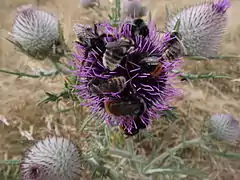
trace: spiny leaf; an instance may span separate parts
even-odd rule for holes
[[[162,168],[158,168],[156,169],[150,169],[145,172],[146,175],[150,175],[158,173],[163,174],[183,174],[193,176],[203,177],[206,176],[203,172],[195,169],[178,169]]]
[[[174,25],[173,31],[178,32],[180,27],[180,17],[176,22],[175,27]]]

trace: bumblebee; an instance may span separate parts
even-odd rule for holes
[[[114,93],[121,92],[125,89],[126,85],[126,78],[123,76],[117,76],[119,77],[114,77],[106,80],[104,79],[93,79],[89,84],[89,89],[92,93],[97,94],[110,93]]]
[[[142,59],[140,62],[140,63],[142,66],[143,70],[148,72],[149,73],[150,71],[150,75],[154,77],[158,77],[162,72],[163,68],[161,62],[160,63],[161,58],[154,56],[150,56],[152,57],[147,57]]]
[[[177,32],[172,32],[170,38],[171,36],[171,40],[168,41],[166,45],[166,47],[163,54],[162,53],[162,58],[165,60],[171,61],[180,57],[183,55],[184,55],[185,50],[180,38],[181,38],[179,33]]]
[[[98,29],[97,24],[94,24],[94,28],[88,25],[81,25],[75,26],[74,30],[77,36],[78,40],[78,41],[75,42],[85,47],[86,49],[84,53],[85,60],[87,58],[90,51],[93,50],[99,53],[105,52],[104,51],[104,47],[105,45],[104,38],[112,35],[106,35],[105,33],[101,34],[98,31]]]
[[[108,100],[104,102],[104,107],[106,112],[109,114],[116,116],[131,116],[135,117],[139,116],[143,113],[145,112],[146,106],[145,102],[141,99],[138,99],[134,100],[130,100],[126,101],[120,100]]]
[[[130,39],[128,39],[123,37],[118,40],[119,41],[108,42],[106,45],[106,50],[103,56],[103,63],[104,67],[105,67],[111,71],[114,71],[122,61],[125,56],[126,58],[127,53],[132,50],[134,49],[134,42]]]
[[[162,56],[163,59],[166,60],[171,61],[180,57],[185,54],[186,54],[186,50],[182,42],[182,38],[179,32],[178,32],[180,25],[180,19],[178,19],[173,30],[170,35],[170,39],[166,44],[164,52]]]
[[[149,29],[147,25],[146,24],[143,19],[139,18],[137,18],[133,20],[133,25],[131,29],[131,33],[133,37],[134,40],[136,35],[140,35],[144,37],[144,38],[148,36],[149,34]]]

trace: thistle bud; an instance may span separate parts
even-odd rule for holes
[[[122,16],[123,18],[128,17],[140,17],[145,16],[147,12],[147,8],[146,7],[142,5],[140,0],[122,0],[121,3],[121,10]]]
[[[226,10],[230,7],[229,0],[214,0],[211,2],[206,2],[198,4],[185,8],[170,18],[167,23],[167,27],[166,27],[168,31],[172,31],[178,19],[180,19],[180,23],[179,32],[182,37],[182,40],[187,52],[187,55],[193,56],[197,56],[210,57],[216,56],[218,48],[219,48],[224,31],[227,24],[227,17]]]
[[[20,174],[21,180],[75,180],[80,178],[81,166],[81,158],[80,153],[77,147],[69,140],[65,139],[61,137],[50,137],[36,143],[36,144],[25,152],[22,160],[20,166]]]
[[[99,0],[80,0],[80,3],[82,7],[87,8],[94,7],[95,6],[99,6]]]
[[[229,141],[235,141],[240,138],[240,131],[239,122],[230,115],[228,114],[216,114],[210,117],[210,123],[211,127],[210,128],[213,133],[214,136],[219,139]]]
[[[50,52],[53,48],[53,46],[59,44],[61,32],[60,31],[60,27],[59,22],[57,18],[51,14],[44,11],[39,10],[35,8],[31,5],[23,5],[18,8],[17,11],[12,29],[9,40],[19,48],[22,52],[26,53],[31,56],[38,59],[43,59],[47,57]]]

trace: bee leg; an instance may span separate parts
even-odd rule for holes
[[[88,49],[87,47],[84,53],[84,57],[85,59],[88,58],[88,55],[91,49],[89,46]]]
[[[98,35],[97,30],[98,26],[97,28],[97,24],[94,24],[94,32],[97,36]]]

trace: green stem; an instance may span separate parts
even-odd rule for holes
[[[215,150],[209,148],[205,145],[204,144],[200,144],[200,147],[204,150],[212,154],[222,157],[230,159],[240,159],[240,153],[233,153],[223,152]]]
[[[109,15],[110,19],[112,22],[113,26],[117,26],[119,21],[121,17],[121,6],[120,2],[121,4],[120,0],[115,0],[114,7],[111,8],[112,12],[111,13],[113,14]]]
[[[121,4],[120,0],[116,0],[116,4],[117,18],[116,16],[117,20],[118,21],[119,21],[121,16]]]
[[[174,147],[170,149],[166,152],[162,153],[161,155],[157,157],[153,160],[147,165],[145,166],[144,171],[145,172],[153,165],[158,162],[161,162],[166,158],[172,154],[178,151],[179,150],[184,148],[187,147],[194,145],[200,144],[202,142],[202,138],[197,138],[195,139],[190,140],[186,141],[185,141]]]
[[[40,72],[40,73],[39,75],[29,74],[22,72],[17,72],[6,70],[0,69],[0,72],[14,75],[18,76],[19,78],[24,77],[36,78],[45,77],[54,76],[60,73],[59,72],[59,71],[52,72],[50,73],[46,73]]]
[[[20,160],[0,160],[0,165],[19,165],[20,164]]]
[[[211,79],[209,78],[218,79],[230,79],[232,78],[228,76],[214,75],[213,73],[201,74],[196,74],[196,75],[194,74],[184,73],[179,76],[181,77],[189,80],[200,79]]]
[[[211,72],[212,73],[205,73],[197,74],[183,73],[179,71],[172,71],[173,73],[178,74],[180,78],[189,80],[200,79],[208,79],[212,78],[215,79],[232,79],[231,77],[222,75],[215,75],[215,74]]]
[[[239,59],[240,57],[240,56],[228,55],[221,55],[223,56],[208,57],[208,58],[201,56],[185,56],[183,57],[191,60],[208,60],[212,59],[219,60],[226,60],[235,59]]]

